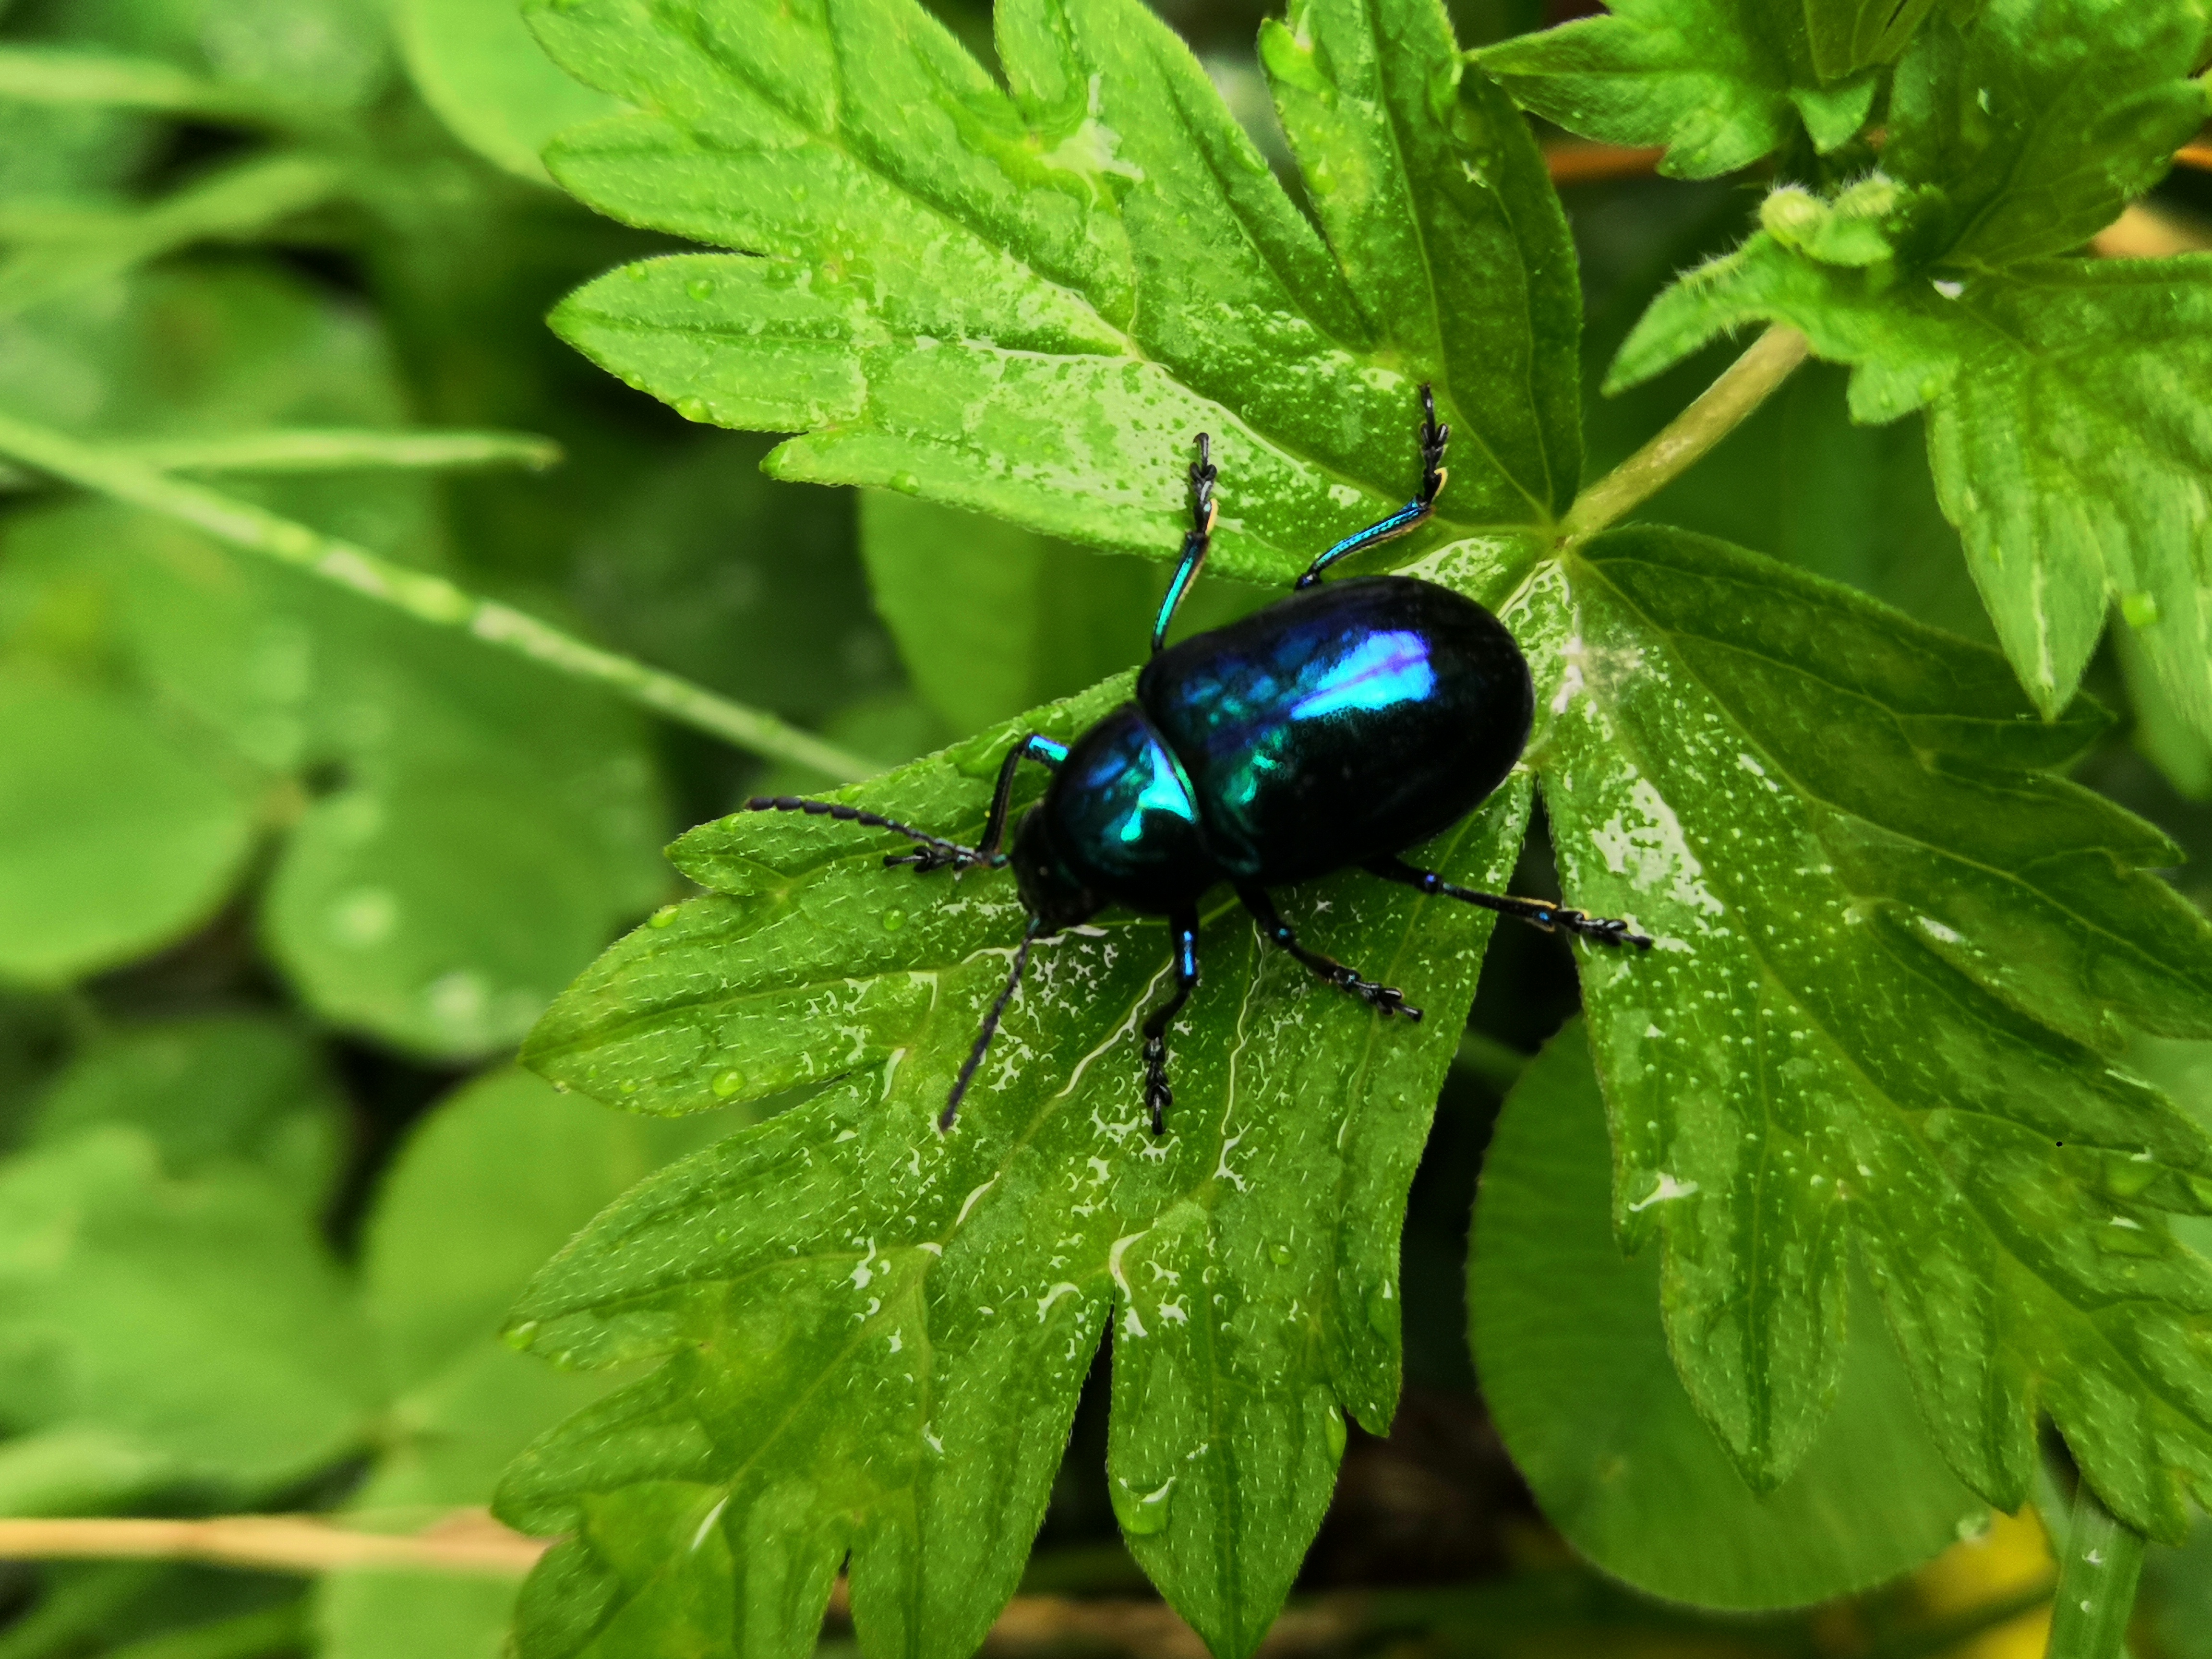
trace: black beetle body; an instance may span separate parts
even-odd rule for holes
[[[1328,564],[1423,522],[1443,485],[1445,439],[1424,387],[1423,491],[1409,506],[1322,554],[1287,598],[1239,622],[1162,649],[1168,623],[1203,562],[1212,530],[1215,474],[1205,434],[1193,469],[1194,522],[1153,632],[1154,657],[1139,676],[1135,696],[1066,746],[1032,733],[1005,757],[982,842],[974,849],[836,804],[755,797],[749,808],[819,811],[908,835],[923,850],[886,859],[920,869],[1011,865],[1032,923],[939,1121],[947,1128],[1024,970],[1030,943],[1115,905],[1169,918],[1176,951],[1177,991],[1145,1024],[1146,1094],[1156,1134],[1164,1131],[1167,1028],[1196,984],[1197,902],[1206,890],[1226,880],[1269,936],[1320,975],[1385,1013],[1421,1018],[1400,994],[1300,945],[1266,891],[1351,866],[1607,945],[1650,945],[1621,923],[1533,901],[1475,893],[1403,862],[1397,854],[1449,829],[1491,795],[1517,761],[1531,730],[1534,699],[1528,665],[1509,632],[1485,607],[1435,583],[1389,574],[1316,586]],[[1043,799],[1022,817],[1010,854],[1000,852],[1016,771],[1025,758],[1055,772]]]
[[[1496,789],[1519,757],[1531,726],[1534,697],[1527,665],[1507,630],[1485,608],[1443,587],[1413,578],[1376,576],[1307,589],[1236,624],[1190,638],[1153,659],[1139,677],[1135,699],[1079,738],[1016,837],[1012,863],[1031,909],[1061,927],[1113,902],[1148,914],[1173,914],[1221,880],[1261,888],[1288,884],[1398,853],[1456,823]]]

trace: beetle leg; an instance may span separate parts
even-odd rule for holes
[[[886,865],[913,863],[924,871],[949,866],[963,868],[991,861],[985,854],[913,827],[844,804],[790,797],[750,797],[743,805],[743,810],[756,811],[796,811],[895,831],[921,844],[921,850],[914,854],[885,855]]]
[[[1400,990],[1366,980],[1344,964],[1300,945],[1291,927],[1281,919],[1267,893],[1263,889],[1239,885],[1236,890],[1240,900],[1258,921],[1263,933],[1325,981],[1358,996],[1385,1015],[1401,1014],[1417,1023],[1423,1018],[1421,1010],[1407,1004]]]
[[[1625,920],[1593,918],[1578,910],[1534,900],[1481,893],[1449,883],[1434,872],[1420,869],[1393,856],[1372,861],[1365,866],[1371,873],[1414,887],[1424,894],[1449,897],[1520,919],[1547,932],[1563,932],[1594,943],[1616,946],[1629,945],[1648,951],[1654,942],[1647,936],[1631,932]]]
[[[1010,750],[1001,763],[994,790],[993,801],[981,842],[976,851],[978,860],[996,866],[1005,861],[1000,853],[1017,770],[1024,759],[1055,769],[1069,753],[1067,745],[1032,732]],[[912,862],[923,871],[938,866],[925,861],[925,854],[908,854],[890,862]]]
[[[1328,567],[1364,549],[1412,532],[1430,517],[1448,476],[1443,463],[1451,428],[1436,421],[1432,388],[1424,384],[1420,394],[1425,416],[1419,434],[1423,475],[1417,497],[1399,511],[1337,543],[1316,557],[1294,585],[1303,590],[1316,584]]]
[[[1164,1134],[1164,1113],[1174,1099],[1167,1075],[1165,1036],[1171,1022],[1187,1001],[1199,981],[1196,954],[1197,921],[1195,911],[1186,910],[1171,916],[1170,925],[1174,947],[1177,986],[1169,1000],[1148,1018],[1144,1027],[1145,1095],[1154,1136]]]
[[[1218,473],[1211,460],[1210,435],[1200,432],[1196,440],[1199,458],[1189,469],[1194,525],[1185,537],[1181,556],[1165,592],[1152,630],[1151,649],[1156,654],[1162,649],[1171,621],[1196,579],[1206,558],[1216,514],[1213,490]]]

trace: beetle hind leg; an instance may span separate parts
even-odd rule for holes
[[[1173,1103],[1173,1092],[1167,1076],[1165,1040],[1168,1029],[1194,989],[1199,977],[1196,956],[1197,921],[1194,910],[1178,913],[1170,920],[1177,984],[1170,1000],[1148,1018],[1144,1027],[1145,1098],[1151,1119],[1152,1133],[1157,1137],[1165,1133],[1165,1111]]]
[[[1399,989],[1365,979],[1346,965],[1300,944],[1293,929],[1283,921],[1264,889],[1240,886],[1236,890],[1240,900],[1257,921],[1263,933],[1325,981],[1358,997],[1385,1016],[1401,1015],[1416,1024],[1423,1018],[1422,1010],[1407,1003]]]
[[[1293,586],[1303,590],[1316,584],[1330,566],[1365,549],[1414,531],[1429,519],[1449,475],[1443,463],[1450,432],[1449,424],[1437,422],[1432,388],[1425,383],[1419,391],[1424,416],[1419,436],[1423,475],[1414,500],[1382,520],[1341,540],[1317,556]]]
[[[1392,857],[1372,861],[1365,866],[1373,874],[1413,887],[1426,895],[1450,897],[1518,919],[1547,932],[1565,933],[1592,943],[1613,946],[1633,945],[1643,951],[1652,948],[1651,938],[1631,931],[1626,920],[1592,917],[1579,910],[1535,900],[1481,893],[1446,881],[1440,876]]]

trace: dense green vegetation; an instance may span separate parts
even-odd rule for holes
[[[15,0],[0,23],[0,1515],[27,1521],[295,1513],[427,1541],[405,1571],[97,1559],[0,1567],[0,1659],[774,1655],[851,1642],[873,1655],[969,1652],[1018,1594],[1000,1641],[1159,1652],[1154,1591],[1220,1656],[1281,1638],[1329,1651],[1843,1655],[2033,1652],[2052,1583],[2032,1518],[2058,1540],[2057,1651],[2212,1654],[2212,886],[2186,857],[2212,854],[2212,255],[2192,253],[2212,177],[2167,168],[2206,120],[2212,24],[2200,0],[1634,0],[1562,27],[1516,0],[1298,0],[1286,17],[1114,0]],[[1324,545],[1407,498],[1422,382],[1455,433],[1437,520],[1377,556],[1491,604],[1531,659],[1540,721],[1514,781],[1422,857],[1455,879],[1632,917],[1658,948],[1608,956],[1345,875],[1283,896],[1314,943],[1407,988],[1429,1019],[1387,1026],[1210,909],[1200,993],[1176,1029],[1173,1133],[1146,1132],[1133,1032],[1166,969],[1158,923],[1121,915],[1047,945],[954,1135],[931,1127],[1022,924],[1006,878],[885,872],[880,836],[817,819],[725,814],[749,792],[808,790],[967,836],[1016,732],[1073,735],[1124,696],[1182,520],[1192,434],[1214,434],[1223,517],[1188,630],[1260,604]],[[559,1541],[529,1577],[455,1571],[460,1511]],[[1543,149],[1579,138],[1663,149],[1657,173],[1579,181]]]

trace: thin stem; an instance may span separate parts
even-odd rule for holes
[[[1564,539],[1578,540],[1591,536],[1626,515],[1698,460],[1755,410],[1805,360],[1810,346],[1805,336],[1795,328],[1771,326],[1693,402],[1638,451],[1581,494],[1561,526]]]
[[[252,473],[258,475],[403,469],[458,469],[510,465],[539,471],[558,464],[562,452],[553,440],[530,434],[493,431],[395,431],[337,428],[274,428],[219,437],[106,441],[102,451],[167,471]],[[38,474],[0,462],[0,490],[24,490],[40,482]]]
[[[2119,1659],[2125,1652],[2124,1639],[2146,1549],[2146,1539],[2111,1514],[2084,1478],[2077,1483],[2062,1553],[2046,1659]]]
[[[344,1529],[316,1516],[246,1515],[198,1519],[79,1518],[0,1520],[0,1559],[149,1559],[195,1561],[231,1566],[310,1573],[357,1567],[415,1568],[482,1576],[520,1577],[532,1567],[550,1542],[511,1532],[480,1510],[453,1510],[427,1529],[413,1534],[384,1534]]]
[[[866,778],[879,768],[762,711],[727,700],[688,681],[594,646],[502,604],[478,597],[439,577],[415,570],[242,501],[167,475],[137,459],[0,412],[0,454],[85,489],[181,520],[243,550],[293,567],[406,613],[428,624],[457,629],[575,678],[606,686],[640,705],[763,757],[792,762],[843,782]]]
[[[209,81],[161,62],[119,55],[58,49],[15,46],[0,48],[0,94],[17,101],[135,109],[216,122],[258,125],[289,125],[300,112],[278,105],[265,94]]]

